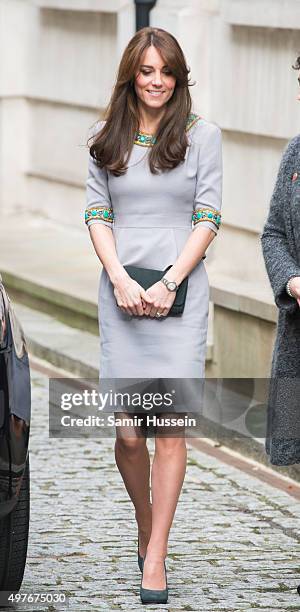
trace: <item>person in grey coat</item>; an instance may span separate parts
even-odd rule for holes
[[[284,151],[271,201],[269,213],[261,237],[262,250],[267,271],[279,312],[276,338],[273,353],[269,391],[267,421],[266,451],[272,464],[277,465],[288,465],[300,462],[300,428],[299,424],[300,408],[300,383],[300,268],[300,133],[290,141]],[[300,55],[293,68],[300,70]]]

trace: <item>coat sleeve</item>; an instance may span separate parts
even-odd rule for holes
[[[283,155],[281,162],[270,204],[269,214],[265,223],[261,237],[261,241],[264,259],[268,276],[270,281],[277,307],[285,310],[291,313],[300,308],[297,301],[289,296],[286,291],[286,283],[291,277],[300,276],[300,267],[293,257],[289,248],[288,238],[286,234],[283,211],[284,206],[289,205],[291,196],[291,175],[293,168],[293,160],[295,156],[295,139],[293,139],[287,147]]]
[[[93,157],[89,153],[88,166],[88,175],[86,183],[86,199],[85,222],[88,227],[94,223],[103,224],[112,228],[114,216],[112,203],[108,186],[108,177],[106,167],[101,168],[99,167]],[[97,128],[101,128],[104,122],[100,122]]]
[[[193,232],[198,226],[207,227],[217,233],[220,225],[221,219],[222,181],[222,144],[221,131],[219,127],[213,124],[208,123],[201,127],[201,137],[199,145],[199,152],[195,194],[193,211],[192,215],[193,227]]]

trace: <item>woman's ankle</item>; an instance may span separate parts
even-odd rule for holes
[[[155,562],[155,561],[159,562],[164,561],[167,555],[167,545],[163,545],[159,544],[159,546],[155,546],[150,542],[148,543],[147,552],[147,558],[152,561]]]

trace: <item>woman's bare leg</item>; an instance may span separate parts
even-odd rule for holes
[[[150,589],[165,589],[165,583],[164,560],[167,554],[169,532],[171,527],[184,478],[186,470],[186,461],[187,455],[184,429],[179,437],[156,437],[155,442],[155,452],[151,474],[152,508],[152,527],[151,536],[148,545],[146,558],[144,562],[143,580],[142,587]]]
[[[135,508],[135,515],[138,526],[139,536],[139,547],[140,553],[144,558],[151,532],[152,517],[150,497],[150,459],[145,436],[142,432],[142,428],[130,426],[117,426],[116,431],[115,456],[117,465],[125,485],[126,489]],[[116,417],[121,418],[122,415],[126,417],[130,415],[123,413],[118,413]]]

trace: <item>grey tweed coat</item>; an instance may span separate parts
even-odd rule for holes
[[[277,331],[273,354],[269,392],[268,407],[266,451],[273,465],[288,465],[300,462],[300,309],[296,300],[286,293],[286,284],[289,278],[300,275],[300,134],[290,141],[285,150],[281,162],[271,201],[269,213],[261,237],[261,241],[266,268],[273,291],[276,305],[279,309]]]

